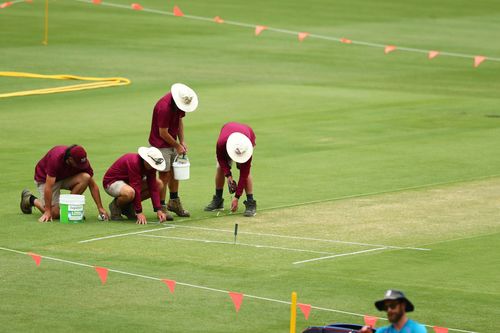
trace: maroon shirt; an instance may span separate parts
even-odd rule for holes
[[[178,109],[173,100],[171,93],[169,92],[157,102],[154,108],[152,119],[151,129],[149,139],[151,146],[158,148],[168,148],[172,147],[160,136],[159,128],[168,128],[168,132],[176,141],[178,137],[180,119],[185,116],[185,112]]]
[[[142,212],[141,196],[141,192],[143,177],[146,177],[146,179],[151,198],[155,211],[161,209],[160,196],[156,181],[156,169],[146,170],[142,159],[138,153],[126,153],[114,162],[112,166],[106,172],[103,179],[103,186],[106,188],[113,183],[120,180],[123,181],[132,187],[135,191],[134,206],[136,213]]]
[[[234,122],[230,122],[225,124],[222,128],[216,145],[216,154],[218,162],[225,176],[228,177],[231,173],[231,167],[229,163],[231,159],[227,153],[226,144],[229,136],[233,133],[238,132],[243,134],[249,138],[254,148],[256,144],[255,141],[256,137],[252,129],[247,125]],[[235,195],[238,199],[242,195],[243,191],[246,186],[247,180],[250,172],[252,157],[246,162],[241,164],[237,162],[237,167],[240,171],[240,175],[237,188]]]
[[[87,173],[93,178],[93,170],[89,163],[89,167],[85,169],[75,168],[65,162],[64,158],[65,152],[68,146],[55,146],[47,152],[47,154],[36,164],[34,178],[37,183],[46,183],[46,176],[54,177],[56,178],[56,182],[73,176],[83,172]]]

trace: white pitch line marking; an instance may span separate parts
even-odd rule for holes
[[[326,239],[322,239],[306,237],[295,236],[291,236],[275,234],[260,233],[240,231],[239,234],[243,234],[261,236],[274,237],[291,239],[304,240],[335,243],[364,246],[373,247],[380,247],[394,249],[414,250],[421,251],[430,251],[430,249],[425,248],[407,247],[393,246],[389,245],[354,242]],[[177,228],[184,228],[202,230],[220,232],[233,233],[233,230],[200,227],[180,225],[173,225]]]
[[[302,252],[322,254],[329,254],[331,255],[335,253],[330,252],[319,251],[300,249],[272,246],[244,243],[236,242],[238,243],[222,241],[217,241],[202,239],[188,238],[168,236],[148,235],[138,235],[143,237],[158,238],[178,240],[189,241],[201,242],[205,243],[226,244],[234,246],[235,245],[251,247],[260,248],[264,248],[280,250],[298,252]]]
[[[299,264],[316,261],[335,258],[337,257],[348,256],[364,253],[375,251],[377,251],[387,249],[387,247],[380,247],[382,248],[377,248],[359,251],[346,253],[338,254],[335,255],[322,257],[316,258],[300,261],[295,262],[292,264]]]
[[[171,229],[176,228],[173,226],[166,226],[159,229],[151,229],[135,232],[131,232],[127,233],[110,235],[101,237],[84,240],[77,242],[80,243],[86,243],[96,241],[113,238],[120,237],[124,237],[124,236],[140,234],[159,231],[167,229]]]
[[[175,281],[177,285],[180,285],[199,289],[228,294],[229,291],[197,285]],[[119,270],[112,269],[108,269],[108,271],[113,272],[120,274],[158,281],[161,281],[162,279],[145,275],[132,273]],[[94,265],[87,264],[51,257],[41,255],[42,258],[60,262],[84,267],[93,268],[96,266]],[[323,311],[345,314],[360,317],[364,317],[364,314],[357,313],[315,306],[311,306],[311,308]],[[292,302],[269,298],[246,294],[244,294],[245,297],[260,300],[277,303],[288,305]],[[24,255],[28,255],[28,252],[24,252],[8,248],[0,247],[0,251],[1,250]],[[477,333],[477,332],[458,329],[452,328],[448,328],[448,330],[466,333]],[[434,327],[434,325],[425,324],[426,327]],[[378,318],[382,320],[387,320],[386,318],[382,318]]]

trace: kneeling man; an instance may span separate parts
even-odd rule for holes
[[[137,153],[127,153],[116,160],[106,173],[103,179],[103,184],[106,191],[110,195],[115,198],[109,205],[112,220],[122,220],[122,213],[129,219],[136,219],[136,224],[147,224],[147,220],[142,210],[142,206],[141,202],[147,198],[151,198],[154,210],[160,222],[167,220],[172,220],[172,217],[165,214],[161,209],[160,198],[160,194],[163,184],[160,180],[156,178],[156,171],[163,171],[167,165],[160,151],[156,148],[152,147],[148,148],[144,147],[140,147]]]
[[[38,208],[43,215],[39,219],[40,222],[47,222],[59,218],[59,205],[60,189],[70,190],[72,194],[82,194],[89,187],[92,196],[100,215],[104,219],[108,219],[108,212],[103,208],[100,196],[99,188],[93,177],[93,170],[87,158],[87,154],[84,148],[78,145],[71,146],[56,146],[49,150],[45,156],[37,163],[34,176],[35,182],[40,194],[40,198],[35,197],[28,189],[22,190],[20,208],[24,214],[32,214],[32,207]]]

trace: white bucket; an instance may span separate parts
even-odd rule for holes
[[[85,195],[65,194],[61,194],[59,202],[60,206],[60,223],[79,223],[83,222],[84,218]]]
[[[183,155],[180,158],[178,154],[172,164],[174,175],[174,179],[179,180],[185,180],[189,179],[190,173],[190,163],[187,157],[188,156]]]

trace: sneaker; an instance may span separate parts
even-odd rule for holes
[[[128,220],[136,220],[136,214],[132,203],[128,203],[122,210],[122,214],[126,216]]]
[[[208,211],[223,210],[223,204],[224,200],[221,196],[220,198],[215,195],[214,195],[211,202],[204,208],[204,211]]]
[[[168,203],[167,208],[170,211],[175,212],[178,216],[183,217],[190,217],[190,213],[186,210],[184,210],[181,203],[180,198],[175,198],[177,199],[170,199]]]
[[[256,215],[256,201],[254,200],[246,200],[248,201],[244,201],[245,209],[245,211],[243,215],[246,217],[252,217]]]
[[[166,215],[166,221],[172,221],[174,220],[173,216],[169,213],[167,205],[162,205],[161,211],[162,210]]]
[[[120,207],[117,204],[117,202],[116,197],[109,205],[109,210],[111,215],[110,218],[111,220],[118,221],[123,220],[123,219],[121,215],[122,212]]]
[[[20,208],[23,213],[26,214],[32,214],[32,207],[30,203],[30,198],[32,194],[28,189],[24,189],[21,194]]]

